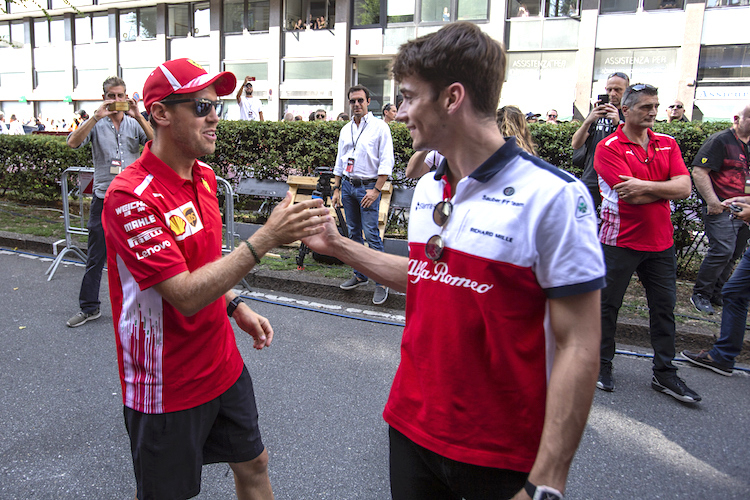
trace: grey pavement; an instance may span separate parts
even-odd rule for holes
[[[73,330],[63,324],[77,309],[77,298],[83,267],[63,263],[50,283],[43,274],[50,263],[36,256],[0,250],[0,342],[0,499],[132,499],[134,489],[128,439],[124,428],[111,313],[103,280],[103,318]],[[237,331],[238,346],[254,380],[265,443],[269,451],[271,479],[277,499],[388,499],[387,426],[380,417],[399,358],[402,310],[257,289],[252,290],[250,305],[271,320],[276,333],[272,347],[259,353],[246,334]],[[679,373],[705,400],[696,406],[682,404],[649,388],[650,358],[618,355],[615,360],[616,392],[597,392],[591,416],[568,481],[567,499],[621,499],[644,498],[681,499],[750,499],[750,377],[745,371],[728,378],[694,367],[682,366]],[[233,481],[225,464],[204,467],[202,492],[198,498],[212,499],[234,498]]]

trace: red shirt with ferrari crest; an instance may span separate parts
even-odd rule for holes
[[[151,152],[149,141],[140,158],[114,179],[106,194],[102,217],[106,238],[109,285],[124,405],[142,413],[166,413],[192,408],[216,398],[234,384],[241,374],[243,364],[226,311],[225,299],[221,297],[191,317],[183,316],[152,287],[185,271],[192,272],[221,257],[222,223],[216,192],[217,182],[213,169],[197,160],[192,169],[192,181],[183,179]]]

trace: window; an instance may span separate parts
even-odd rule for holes
[[[19,47],[24,45],[25,41],[25,29],[23,21],[14,21],[16,22],[11,22],[10,27],[11,41],[13,45]]]
[[[268,66],[267,62],[251,63],[227,63],[224,64],[224,70],[232,72],[238,80],[243,81],[245,76],[251,76],[258,80],[263,81],[268,80]]]
[[[224,33],[240,33],[246,30],[251,32],[256,31],[269,31],[270,0],[224,0]]]
[[[297,30],[333,29],[335,20],[335,0],[286,0],[285,5],[285,29],[289,31]]]
[[[10,46],[11,42],[10,33],[10,24],[7,22],[0,22],[0,48],[6,47]]]
[[[547,18],[571,17],[580,15],[579,8],[580,4],[579,0],[542,0],[540,3],[539,0],[529,2],[526,0],[511,0],[508,4],[508,18],[533,17],[537,17],[541,15]],[[608,0],[602,0],[603,3]]]
[[[727,45],[725,46],[719,46],[701,47],[699,59],[698,80],[721,80],[744,79],[750,78],[750,45]]]
[[[154,39],[156,36],[156,7],[149,7],[127,10],[121,10],[119,16],[120,24],[119,28],[120,32],[120,39],[123,41],[134,41],[138,39]]]
[[[457,20],[483,20],[488,19],[488,2],[485,0],[458,0]]]
[[[45,18],[39,18],[34,20],[34,47],[44,47],[52,45],[58,45],[65,42],[65,33],[64,18],[53,18],[49,19]]]
[[[200,2],[196,3],[171,5],[168,6],[168,36],[172,37],[197,36],[208,36],[210,33],[210,2]]]
[[[353,16],[354,14],[353,25],[356,26],[363,26],[380,25],[380,11],[381,7],[380,0],[355,0],[354,3]]]
[[[601,0],[601,13],[633,13],[640,9],[648,11],[671,9],[683,9],[684,4],[684,0]]]
[[[106,12],[101,13],[76,15],[75,20],[75,44],[83,44],[92,42],[97,43],[108,41],[109,31],[108,17]]]
[[[316,61],[285,61],[284,66],[284,80],[328,79],[332,79],[333,73],[333,60],[318,60]]]
[[[414,19],[416,6],[414,0],[407,0],[399,2],[395,1],[387,2],[387,24],[408,22],[413,23]]]
[[[421,23],[446,23],[458,20],[484,20],[488,19],[488,0],[421,0]],[[395,3],[398,0],[390,0]]]
[[[746,6],[750,5],[750,0],[707,0],[706,8],[732,7],[741,6]]]

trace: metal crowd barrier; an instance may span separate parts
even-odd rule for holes
[[[53,245],[53,253],[57,256],[45,273],[48,277],[47,281],[51,280],[63,259],[69,254],[75,254],[85,263],[87,259],[86,252],[73,243],[72,235],[88,236],[88,231],[84,217],[83,202],[84,195],[92,194],[93,177],[94,169],[85,167],[69,167],[63,173],[61,183],[65,229],[65,239],[56,241]],[[235,245],[234,208],[234,192],[229,182],[217,175],[217,192],[220,188],[225,193],[224,220],[224,241],[222,247],[222,253],[226,254],[234,250]],[[69,178],[73,174],[78,174],[78,182],[73,192],[78,192],[81,197],[81,205],[80,214],[74,218],[70,215],[69,198],[71,194]],[[65,242],[65,247],[58,253],[58,246]],[[242,283],[247,287],[247,283],[243,278]]]
[[[83,202],[84,195],[90,193],[89,186],[93,186],[93,177],[94,169],[83,167],[69,167],[63,172],[62,179],[62,196],[63,210],[65,225],[65,239],[57,241],[53,245],[53,250],[56,255],[56,257],[45,273],[48,275],[47,281],[51,280],[60,264],[65,256],[70,253],[76,254],[85,264],[86,260],[86,253],[77,246],[73,244],[71,237],[73,234],[82,235],[88,235],[88,230],[85,226],[83,203],[80,206],[80,225],[72,226],[69,205],[69,195],[70,195],[68,178],[72,174],[78,174],[78,183],[76,190],[80,192],[81,202]],[[63,242],[67,245],[58,253],[57,248]]]

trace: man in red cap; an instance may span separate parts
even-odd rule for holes
[[[331,218],[319,199],[292,205],[290,194],[274,211],[264,226],[226,257],[221,256],[222,222],[217,199],[217,180],[211,168],[196,158],[214,152],[221,102],[217,97],[231,93],[237,80],[229,71],[211,77],[196,63],[186,58],[160,64],[149,76],[144,86],[144,99],[155,136],[125,174],[117,177],[106,193],[103,217],[107,244],[110,291],[124,404],[125,423],[130,437],[138,499],[184,499],[199,494],[202,463],[228,462],[234,473],[238,499],[273,499],[267,468],[268,455],[261,440],[252,381],[240,355],[229,317],[254,338],[254,347],[259,350],[270,345],[274,334],[267,319],[255,313],[230,290],[271,248],[321,231],[319,224]]]

